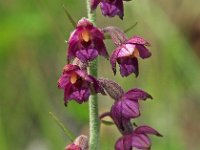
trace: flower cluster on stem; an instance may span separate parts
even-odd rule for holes
[[[139,75],[139,68],[138,61],[139,57],[145,59],[150,57],[151,53],[147,47],[151,44],[141,37],[135,35],[130,38],[127,38],[124,32],[117,27],[109,26],[105,28],[98,28],[94,23],[95,17],[94,13],[98,6],[100,6],[103,15],[110,17],[118,16],[122,20],[124,16],[124,1],[130,1],[128,0],[87,0],[88,7],[88,18],[83,18],[79,20],[73,32],[72,31],[68,40],[67,57],[67,62],[64,67],[61,76],[58,81],[58,88],[63,89],[64,91],[64,103],[66,107],[69,101],[73,100],[80,104],[89,100],[90,120],[90,133],[89,142],[85,142],[87,146],[81,146],[75,142],[67,146],[65,150],[88,150],[86,149],[94,150],[98,149],[99,123],[100,120],[107,116],[111,117],[114,123],[122,135],[116,142],[115,147],[116,150],[130,150],[133,148],[144,150],[149,150],[151,147],[151,142],[148,135],[150,134],[158,136],[162,136],[158,131],[146,125],[134,126],[131,122],[131,120],[140,117],[140,110],[139,101],[142,100],[152,99],[152,96],[143,90],[138,88],[134,88],[126,92],[123,89],[119,84],[109,79],[96,77],[98,68],[97,61],[97,56],[102,56],[110,60],[110,65],[114,75],[117,73],[116,64],[119,64],[119,71],[122,77],[126,77],[134,73],[136,77]],[[97,94],[108,95],[115,100],[110,110],[110,111],[98,116],[98,107]],[[109,57],[106,46],[104,43],[105,38],[105,34],[108,34],[116,47]],[[85,137],[80,139],[86,139]],[[74,141],[80,141],[79,139]]]

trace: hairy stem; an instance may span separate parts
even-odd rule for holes
[[[89,109],[90,129],[89,149],[92,150],[96,150],[98,149],[99,133],[100,123],[98,115],[98,98],[96,94],[95,95],[91,95],[89,99]],[[90,0],[86,0],[87,2],[87,9],[88,17],[89,21],[91,21],[94,25],[95,23],[96,17],[95,12],[91,10],[90,4]],[[98,74],[97,67],[97,59],[90,63],[90,68],[89,66],[88,72],[89,74],[95,77],[97,77],[97,72]]]

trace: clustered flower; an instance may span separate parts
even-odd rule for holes
[[[116,72],[116,64],[118,64],[121,76],[126,77],[133,73],[136,77],[139,75],[138,58],[146,59],[150,57],[151,53],[147,47],[151,45],[141,37],[137,36],[130,37],[130,39],[126,37],[125,33],[116,27],[111,26],[102,29],[95,26],[86,18],[82,18],[77,24],[75,29],[71,34],[68,40],[67,59],[67,64],[64,66],[62,74],[58,81],[58,88],[63,89],[64,91],[64,103],[66,107],[69,101],[73,100],[80,104],[88,101],[90,95],[100,93],[104,95],[108,95],[115,101],[109,112],[103,113],[100,117],[101,121],[106,116],[110,116],[118,129],[122,135],[117,141],[115,145],[115,150],[130,150],[133,148],[144,150],[149,150],[151,147],[151,142],[148,135],[151,134],[153,135],[162,136],[158,131],[146,125],[137,126],[132,124],[130,120],[140,117],[140,111],[139,100],[153,99],[151,95],[141,89],[135,88],[125,92],[122,87],[115,82],[111,80],[103,78],[98,79],[87,73],[87,69],[91,61],[95,60],[100,55],[110,60],[111,67],[115,76]],[[94,11],[99,4],[103,15],[113,17],[117,15],[123,20],[124,12],[123,1],[130,1],[128,0],[91,0],[91,11]],[[110,58],[104,43],[106,33],[111,37],[111,38],[116,47],[113,51]],[[79,144],[73,143],[66,147],[66,150],[85,150],[85,148],[81,148]]]

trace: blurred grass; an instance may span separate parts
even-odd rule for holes
[[[62,1],[48,1],[32,0],[28,1],[20,0],[16,2],[12,1],[0,1],[0,106],[0,149],[5,150],[11,149],[20,150],[31,150],[31,146],[38,140],[45,145],[45,149],[64,149],[65,145],[69,142],[64,134],[49,116],[48,112],[54,112],[63,122],[68,127],[77,135],[81,134],[88,134],[88,117],[87,104],[79,105],[72,101],[66,109],[63,104],[63,92],[57,89],[56,82],[60,75],[62,68],[66,61],[66,46],[65,41],[73,28],[67,18],[62,7],[63,4],[67,7],[74,18],[77,21],[86,14],[85,5],[83,1],[76,1],[72,0]],[[136,80],[133,76],[123,79],[118,75],[114,77],[107,62],[104,58],[100,58],[100,68],[99,72],[100,76],[106,76],[117,80],[127,90],[134,87],[140,87],[152,94],[154,100],[141,103],[142,114],[141,118],[134,120],[139,124],[148,124],[157,129],[165,136],[162,138],[152,137],[153,145],[152,149],[159,150],[174,150],[185,149],[196,150],[200,148],[197,138],[199,134],[199,119],[194,119],[199,109],[193,110],[193,105],[199,108],[200,101],[199,86],[200,76],[199,59],[190,44],[188,39],[181,30],[179,24],[173,21],[173,14],[168,12],[173,8],[174,14],[179,11],[172,7],[168,8],[166,6],[172,6],[173,1],[165,2],[166,9],[159,2],[142,0],[138,1],[133,1],[125,4],[125,17],[123,22],[117,18],[109,19],[101,16],[99,9],[97,15],[98,18],[97,23],[102,27],[109,25],[118,25],[124,29],[138,21],[138,25],[128,33],[129,38],[134,34],[140,35],[149,40],[152,44],[151,50],[153,54],[152,58],[144,61],[140,60],[140,75]],[[114,143],[120,135],[115,127],[102,125],[101,140],[101,146],[103,150],[108,150],[112,149]],[[106,97],[100,96],[100,100],[101,112],[108,110],[113,101]],[[199,10],[189,11],[193,6],[197,6],[196,1],[192,0],[186,14],[189,15],[200,14]],[[110,53],[114,47],[110,41],[106,41]],[[191,126],[186,126],[188,121]],[[184,23],[184,18],[180,21]]]

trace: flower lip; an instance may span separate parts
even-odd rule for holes
[[[70,77],[70,82],[73,84],[75,84],[78,79],[78,75],[74,72],[73,72]]]
[[[81,37],[83,41],[88,42],[89,42],[91,38],[91,34],[90,33],[87,29],[83,29],[83,31],[81,33]]]

